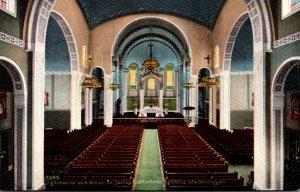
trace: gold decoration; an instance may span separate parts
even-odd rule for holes
[[[188,89],[195,88],[195,85],[193,83],[187,82],[189,83],[184,83],[183,85],[183,89],[184,88]]]
[[[111,89],[114,91],[114,90],[119,89],[119,85],[115,83],[111,83],[109,87]]]
[[[207,77],[209,76],[202,78],[200,82],[198,84],[199,87],[202,87],[209,88],[213,86],[219,86],[220,84],[219,82],[216,78],[212,77]]]
[[[148,58],[144,61],[143,66],[144,67],[151,71],[154,69],[158,68],[160,66],[158,62],[153,56],[153,47],[154,45],[150,43],[149,46],[150,53],[149,54]]]

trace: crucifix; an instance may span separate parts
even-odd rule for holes
[[[211,56],[209,54],[205,57],[203,58],[206,60],[207,60],[209,66],[210,64],[210,60],[212,60]]]

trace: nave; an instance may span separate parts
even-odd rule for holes
[[[249,172],[246,178],[241,177],[237,171],[228,172],[230,164],[242,167],[239,163],[251,166],[254,162],[248,159],[253,157],[253,130],[234,130],[233,133],[216,129],[214,133],[205,132],[205,121],[194,129],[190,128],[183,122],[172,124],[157,124],[157,128],[152,129],[144,124],[117,124],[108,129],[99,123],[95,123],[83,129],[65,133],[49,130],[45,142],[45,177],[47,181],[46,190],[144,190],[252,190],[253,173]],[[215,146],[212,140],[204,139],[219,133],[220,146]],[[74,146],[67,151],[59,146],[53,147],[63,138],[65,147]],[[252,150],[245,149],[245,143],[232,138],[241,137],[249,141],[248,145]],[[63,137],[67,133],[70,137]],[[233,150],[227,152],[228,148]],[[82,138],[87,138],[83,142]]]

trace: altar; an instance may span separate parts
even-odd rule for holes
[[[145,106],[144,108],[140,109],[139,113],[139,117],[148,117],[149,114],[155,114],[155,117],[164,117],[163,109],[155,106]]]

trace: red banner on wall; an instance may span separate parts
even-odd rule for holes
[[[0,92],[0,119],[4,119],[7,118],[8,114],[7,113],[7,94],[4,92]]]
[[[291,119],[295,120],[300,119],[300,92],[295,92],[290,94],[292,95],[290,96],[291,100]]]
[[[49,106],[49,93],[48,92],[44,92],[44,106]]]

